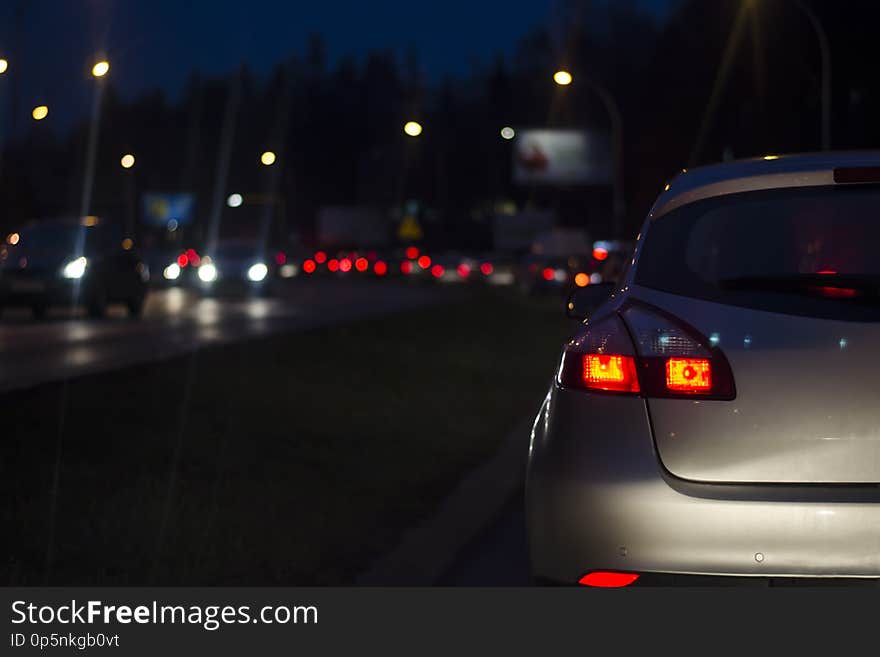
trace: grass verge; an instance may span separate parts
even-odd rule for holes
[[[0,581],[7,585],[312,585],[348,583],[376,557],[394,546],[405,528],[427,517],[455,483],[492,454],[519,419],[537,410],[563,340],[571,329],[557,300],[540,302],[487,292],[466,301],[345,325],[204,350],[179,358],[1,396],[0,487],[6,538],[0,551]]]

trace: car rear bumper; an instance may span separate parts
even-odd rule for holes
[[[769,581],[779,578],[880,578],[880,487],[818,486],[734,486],[699,484],[677,480],[664,471],[655,450],[644,400],[553,389],[546,399],[533,429],[527,487],[526,511],[533,573],[536,578],[571,584],[591,570],[610,570],[669,575],[695,575],[758,578]]]

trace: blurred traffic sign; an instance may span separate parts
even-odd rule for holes
[[[417,241],[422,239],[424,235],[421,226],[413,214],[407,214],[403,219],[397,231],[398,238],[402,241]]]
[[[143,195],[143,221],[147,224],[159,227],[168,227],[172,229],[191,223],[195,204],[195,195],[187,193],[148,193]]]

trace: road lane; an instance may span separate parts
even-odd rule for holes
[[[205,345],[228,343],[267,335],[275,332],[303,330],[461,298],[464,290],[409,285],[396,283],[314,279],[288,284],[274,296],[265,298],[205,297],[177,288],[150,292],[142,320],[129,320],[122,308],[111,308],[107,318],[97,320],[88,318],[79,313],[60,311],[53,313],[45,321],[35,321],[27,310],[7,309],[0,320],[0,391],[31,387],[38,384],[179,355]]]

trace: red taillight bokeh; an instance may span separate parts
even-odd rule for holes
[[[583,381],[586,387],[592,389],[635,393],[640,391],[634,358],[630,356],[597,354],[585,354],[583,358]]]
[[[415,247],[408,247],[405,252],[406,257],[411,260],[414,260],[419,257],[419,249]]]
[[[471,273],[471,266],[465,263],[461,263],[457,268],[457,272],[460,278],[468,278]]]
[[[610,588],[620,588],[628,586],[632,584],[638,580],[640,574],[609,571],[595,571],[585,575],[578,581],[582,585],[591,587]]]
[[[345,273],[350,272],[352,268],[352,261],[348,258],[344,258],[339,261],[339,270]]]
[[[387,274],[388,268],[385,262],[380,260],[375,263],[373,268],[374,272],[377,276],[383,276]]]
[[[314,259],[317,264],[323,264],[327,261],[327,257],[326,253],[322,251],[317,251],[314,256]]]
[[[669,390],[684,392],[703,392],[711,390],[712,386],[711,375],[711,362],[707,359],[685,358],[669,358],[666,362],[666,385]]]
[[[542,272],[542,277],[547,281],[552,281],[555,276],[555,270],[551,268],[545,268]]]
[[[311,274],[315,272],[317,267],[316,262],[308,258],[303,264],[303,271],[308,274]]]
[[[178,266],[182,267],[186,267],[189,263],[189,260],[186,254],[187,253],[183,253],[178,256],[177,261]]]
[[[599,261],[603,261],[607,259],[609,253],[607,249],[600,247],[598,247],[593,250],[593,258]]]
[[[445,268],[438,264],[431,267],[431,273],[435,278],[439,278],[443,276],[445,272]]]
[[[411,261],[403,261],[400,266],[401,272],[405,275],[410,275],[413,271],[413,265]]]
[[[355,269],[359,272],[365,272],[369,267],[369,263],[367,259],[363,257],[355,259]]]
[[[426,255],[424,255],[418,258],[418,265],[423,269],[428,269],[431,265],[431,258]]]
[[[482,264],[480,268],[482,274],[486,276],[490,275],[494,272],[494,268],[492,264],[487,262]]]
[[[327,263],[327,267],[330,272],[335,272],[339,271],[340,267],[340,262],[336,259],[330,259]]]
[[[280,265],[284,265],[287,261],[287,259],[286,254],[282,252],[278,252],[275,256],[275,260],[276,264]]]

